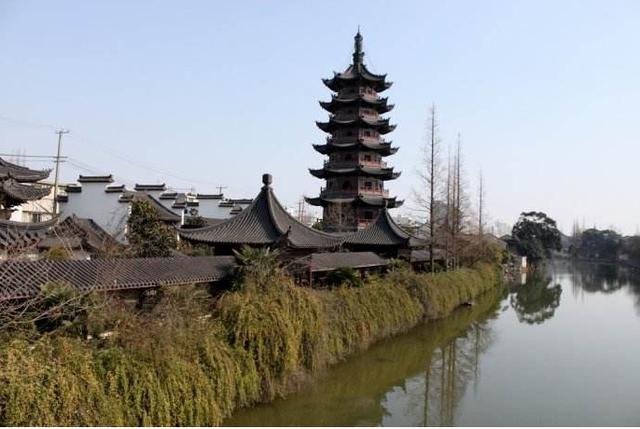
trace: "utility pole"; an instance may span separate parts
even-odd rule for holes
[[[224,189],[229,188],[226,186],[219,186],[217,187],[218,191],[218,194],[222,195],[223,188]]]
[[[57,154],[55,160],[55,171],[53,203],[53,216],[57,215],[58,211],[58,206],[57,197],[59,181],[59,169],[61,149],[62,138],[63,134],[68,134],[70,130],[60,129],[56,131],[58,135]]]

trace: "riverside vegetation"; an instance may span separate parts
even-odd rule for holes
[[[283,396],[311,381],[314,373],[367,347],[378,340],[410,329],[423,321],[446,316],[461,304],[497,287],[502,279],[496,265],[484,264],[444,273],[415,273],[407,268],[397,268],[383,276],[368,276],[360,287],[343,286],[320,290],[297,287],[281,269],[245,265],[240,280],[228,291],[213,299],[206,291],[193,287],[162,288],[156,303],[151,309],[137,310],[126,308],[118,301],[102,296],[73,297],[73,292],[63,286],[48,288],[44,300],[0,330],[0,425],[17,425],[196,426],[218,425],[236,409]]]

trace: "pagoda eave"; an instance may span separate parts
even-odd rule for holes
[[[322,179],[345,176],[361,176],[374,177],[383,180],[393,180],[398,178],[401,174],[401,172],[394,172],[392,168],[378,168],[358,166],[357,167],[343,168],[337,168],[325,167],[321,169],[309,169],[310,173],[315,177]]]
[[[351,151],[355,149],[360,149],[369,150],[377,153],[383,157],[389,156],[394,154],[400,149],[397,147],[391,147],[391,143],[373,145],[360,142],[353,142],[345,144],[335,144],[335,143],[320,145],[312,145],[316,151],[324,155],[328,155],[332,153],[344,151]]]
[[[331,204],[351,204],[356,207],[364,207],[381,208],[385,207],[390,208],[398,208],[405,202],[401,200],[398,200],[394,197],[391,198],[359,195],[347,198],[315,197],[305,197],[306,202],[311,205],[325,207]]]
[[[373,109],[380,114],[386,113],[392,110],[394,106],[393,104],[388,104],[388,98],[379,98],[371,100],[362,95],[350,98],[341,98],[334,95],[331,101],[319,101],[320,106],[325,110],[331,113],[335,113],[339,110],[345,107],[355,106],[358,107],[365,107]]]
[[[389,124],[389,119],[382,119],[374,122],[361,117],[355,119],[343,120],[332,118],[327,122],[315,121],[318,128],[325,132],[330,133],[340,128],[351,127],[365,127],[374,129],[383,135],[391,132],[396,128],[396,124]]]

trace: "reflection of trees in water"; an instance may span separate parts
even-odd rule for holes
[[[425,370],[423,388],[421,393],[422,399],[423,416],[421,424],[425,426],[454,426],[455,411],[470,381],[474,380],[474,389],[479,376],[479,361],[481,354],[487,350],[493,341],[493,336],[489,320],[485,319],[473,322],[463,335],[455,337],[448,343],[434,350]]]
[[[582,263],[575,263],[568,266],[568,270],[574,291],[584,291],[590,293],[611,293],[626,288],[633,294],[635,301],[634,305],[640,314],[640,269],[612,264]]]
[[[574,288],[576,287],[590,293],[599,292],[610,293],[622,288],[626,282],[622,279],[621,270],[618,265],[614,264],[575,263],[568,266],[568,271]]]
[[[559,284],[549,288],[552,278],[541,275],[536,275],[529,281],[526,284],[514,287],[510,298],[510,302],[516,313],[519,321],[530,324],[540,324],[553,317],[556,309],[559,306],[562,289]]]

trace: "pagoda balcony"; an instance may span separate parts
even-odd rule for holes
[[[373,113],[355,112],[357,113],[337,113],[333,115],[330,115],[330,118],[338,120],[345,121],[355,120],[361,118],[370,121],[377,121],[382,119],[379,113],[374,111]]]
[[[363,119],[372,122],[376,122],[384,119],[379,113],[374,111],[374,113],[364,113],[360,112],[352,113],[343,113],[331,114],[329,115],[330,119],[341,121],[350,121],[359,119]]]
[[[363,186],[356,189],[347,190],[335,189],[337,190],[327,189],[321,186],[320,197],[323,198],[353,198],[359,195],[366,196],[373,196],[380,197],[389,198],[389,191],[385,189],[381,191],[371,188],[366,188]]]
[[[387,163],[383,161],[377,161],[373,160],[369,161],[361,160],[337,161],[325,160],[323,164],[324,167],[335,168],[347,168],[366,167],[383,168],[387,168]]]
[[[339,144],[359,143],[357,142],[373,145],[379,144],[382,145],[389,143],[377,136],[330,136],[326,138],[327,144]]]

